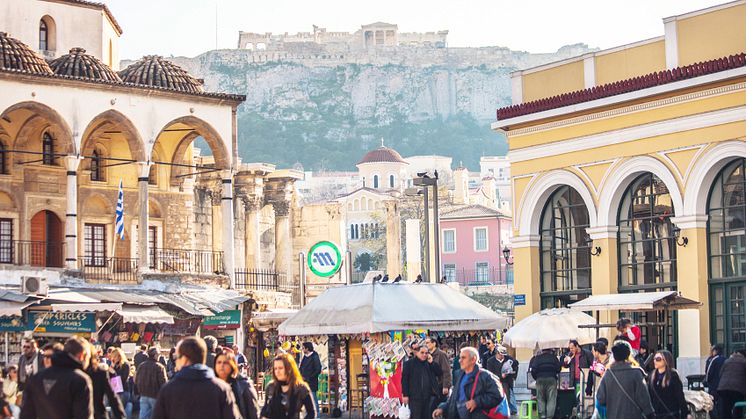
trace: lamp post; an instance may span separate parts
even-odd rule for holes
[[[434,228],[435,232],[434,237],[435,252],[434,257],[434,270],[436,281],[440,281],[440,273],[439,220],[438,197],[438,174],[436,170],[432,179],[427,172],[416,173],[418,177],[413,179],[413,186],[423,187],[423,191],[425,211],[425,230],[426,236],[425,240],[426,250],[425,254],[426,264],[426,280],[431,281],[430,270],[430,230],[429,213],[428,188],[433,186],[433,192]]]

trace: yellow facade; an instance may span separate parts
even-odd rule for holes
[[[728,306],[727,298],[739,298],[746,289],[746,269],[741,277],[738,239],[746,239],[746,231],[734,226],[738,218],[709,197],[733,190],[715,183],[721,177],[740,172],[737,166],[746,156],[746,65],[738,64],[729,69],[714,70],[700,76],[594,100],[532,112],[528,106],[523,114],[498,120],[492,127],[508,134],[515,209],[514,226],[515,293],[526,295],[526,305],[516,307],[516,322],[545,307],[567,304],[590,295],[673,290],[702,303],[701,309],[680,310],[669,322],[674,328],[673,339],[665,339],[651,314],[622,313],[643,323],[650,338],[673,347],[679,359],[678,368],[686,373],[701,373],[711,343],[725,344],[728,350],[742,344],[738,320],[746,322],[746,310]],[[678,65],[742,53],[746,46],[746,26],[731,21],[746,12],[746,2],[736,2],[674,19],[678,27]],[[667,68],[666,38],[597,53],[594,57],[595,85],[605,84]],[[557,85],[572,92],[588,70],[585,56],[570,64],[522,71],[522,102],[558,95]],[[572,67],[573,72],[564,83],[541,87],[541,83]],[[617,311],[599,312],[601,323],[614,323],[621,314]],[[568,226],[556,216],[579,220],[581,227]],[[587,262],[574,254],[591,254],[586,273],[579,266]],[[613,338],[614,329],[602,329],[601,334]],[[568,193],[568,189],[577,193],[571,204]],[[725,218],[712,219],[719,211],[724,211]],[[721,249],[722,257],[713,254],[712,248]],[[574,257],[575,266],[563,261]],[[724,311],[725,317],[710,316]],[[585,277],[591,283],[580,286]]]
[[[576,90],[580,90],[584,88],[583,69],[583,63],[581,61],[561,65],[542,71],[530,73],[523,76],[523,92],[525,101],[534,100]]]

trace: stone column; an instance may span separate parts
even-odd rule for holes
[[[276,271],[286,274],[289,279],[293,272],[292,267],[293,259],[290,233],[289,212],[290,203],[287,201],[272,201],[275,214],[275,267]]]
[[[540,264],[539,239],[539,235],[530,235],[526,236],[517,236],[512,239],[512,251],[514,267],[514,275],[516,279],[514,283],[514,293],[519,295],[521,294],[525,295],[526,304],[514,307],[516,323],[536,312],[540,311],[541,306],[540,297],[540,275],[539,268]],[[529,349],[518,349],[517,356],[522,365],[528,365],[528,362],[533,355],[533,351]],[[526,376],[519,373],[519,378]]]
[[[77,188],[77,170],[82,159],[78,156],[65,156],[63,159],[67,171],[66,186],[66,211],[65,234],[66,251],[65,252],[65,266],[69,269],[76,269],[78,256],[78,242],[77,235],[78,231],[77,212],[78,197]]]
[[[261,211],[263,204],[263,199],[254,199],[248,201],[246,205],[246,226],[245,230],[246,240],[246,265],[247,269],[262,269],[262,263],[260,221]]]
[[[419,274],[421,274],[421,266],[422,262],[421,257],[421,240],[420,219],[407,219],[405,222],[405,231],[406,251],[407,281],[414,282]]]
[[[400,258],[401,252],[400,223],[400,216],[398,211],[397,202],[393,201],[385,202],[386,230],[386,271],[392,279],[401,273],[401,262]]]
[[[140,208],[138,222],[138,272],[149,272],[149,243],[148,236],[149,214],[149,205],[148,201],[149,191],[149,175],[151,163],[147,162],[137,162],[138,174],[138,184]]]
[[[223,252],[224,266],[226,271],[230,278],[230,288],[235,288],[235,261],[234,242],[233,215],[234,211],[233,206],[233,188],[232,183],[233,173],[229,170],[224,170],[221,172],[222,184],[222,198],[221,202],[222,218],[222,234]]]

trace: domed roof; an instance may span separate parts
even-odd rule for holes
[[[109,67],[103,63],[97,58],[89,54],[86,54],[86,50],[82,48],[72,48],[69,53],[58,58],[49,63],[49,65],[56,75],[72,76],[98,80],[121,82],[120,77]]]
[[[18,70],[33,73],[49,75],[53,74],[52,70],[43,58],[22,42],[16,39],[11,37],[5,32],[0,32],[0,69],[13,70]]]
[[[119,75],[124,82],[150,86],[164,88],[191,93],[203,93],[204,91],[201,82],[189,74],[179,66],[167,60],[160,56],[153,55],[146,56],[119,72]]]
[[[398,152],[390,148],[382,146],[374,150],[368,152],[357,164],[372,163],[376,163],[387,162],[408,164],[401,156]]]

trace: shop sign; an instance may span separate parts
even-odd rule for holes
[[[203,328],[208,329],[238,329],[240,326],[240,320],[241,314],[240,310],[226,310],[214,316],[208,316],[204,318],[203,324]]]
[[[87,333],[96,332],[95,313],[66,312],[59,312],[55,313],[43,312],[30,312],[28,319],[28,329],[38,333]]]
[[[18,332],[28,330],[28,329],[22,318],[17,316],[13,316],[11,317],[6,317],[0,318],[0,332]]]
[[[311,271],[316,275],[323,278],[329,277],[335,274],[340,269],[342,262],[341,252],[336,245],[328,241],[321,241],[312,246],[308,253],[307,263]]]
[[[515,294],[514,297],[514,306],[522,306],[526,305],[526,295],[524,294]]]

